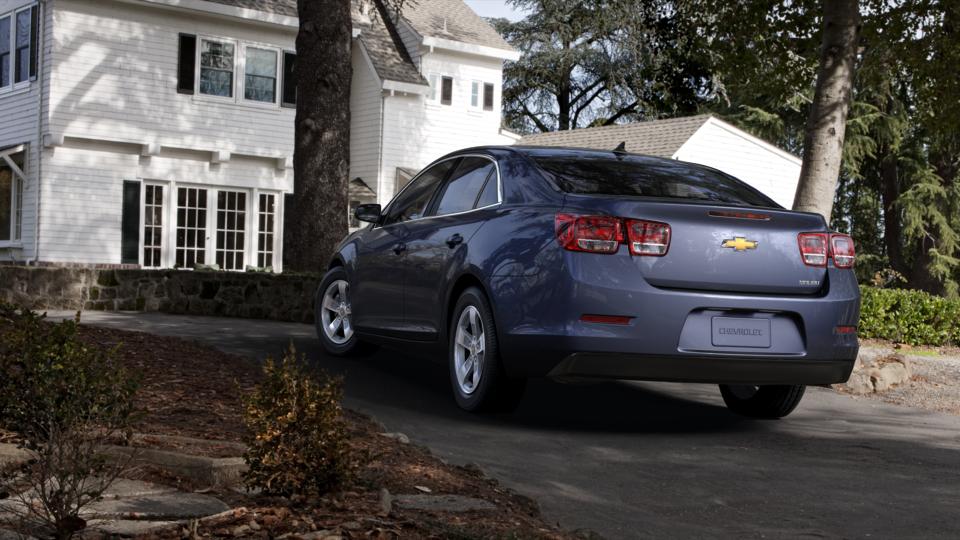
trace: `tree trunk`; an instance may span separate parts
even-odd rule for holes
[[[848,116],[850,97],[854,80],[855,61],[860,24],[858,0],[822,0],[823,31],[820,62],[814,99],[810,111],[805,134],[803,161],[794,204],[794,210],[821,213],[829,224],[841,164],[846,120]]]
[[[297,96],[294,161],[294,193],[285,209],[284,262],[285,270],[319,272],[325,270],[337,244],[347,232],[350,115],[349,104],[351,76],[351,40],[352,29],[350,0],[298,0],[299,27],[296,43],[298,55],[296,64]]]
[[[879,155],[880,161],[881,196],[884,231],[884,241],[890,267],[902,275],[906,275],[908,271],[902,247],[902,224],[900,210],[896,205],[900,196],[899,170],[896,156],[884,145]]]

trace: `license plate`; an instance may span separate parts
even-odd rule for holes
[[[770,324],[770,319],[719,317],[712,317],[712,342],[713,346],[742,347],[767,348],[771,347]]]

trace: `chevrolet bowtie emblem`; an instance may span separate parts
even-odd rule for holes
[[[756,249],[758,245],[758,242],[748,240],[743,237],[734,237],[736,238],[724,240],[721,247],[727,248],[731,248],[738,252],[750,249]]]

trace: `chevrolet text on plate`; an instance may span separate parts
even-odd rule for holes
[[[831,231],[820,215],[785,210],[760,192],[725,173],[704,166],[622,152],[520,146],[471,148],[449,154],[426,167],[384,208],[374,204],[358,206],[355,217],[370,224],[343,239],[316,294],[317,335],[329,354],[348,355],[382,344],[446,359],[454,398],[466,410],[509,410],[517,405],[528,377],[619,379],[717,383],[729,409],[752,417],[777,418],[788,415],[800,402],[806,386],[844,382],[850,375],[858,350],[859,291],[853,270],[855,254],[851,237]]]

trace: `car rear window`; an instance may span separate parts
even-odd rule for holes
[[[779,208],[779,205],[752,187],[739,180],[720,171],[676,161],[630,155],[618,156],[612,154],[608,157],[601,155],[534,155],[530,156],[563,192],[575,194],[650,197],[721,203],[734,205]]]

